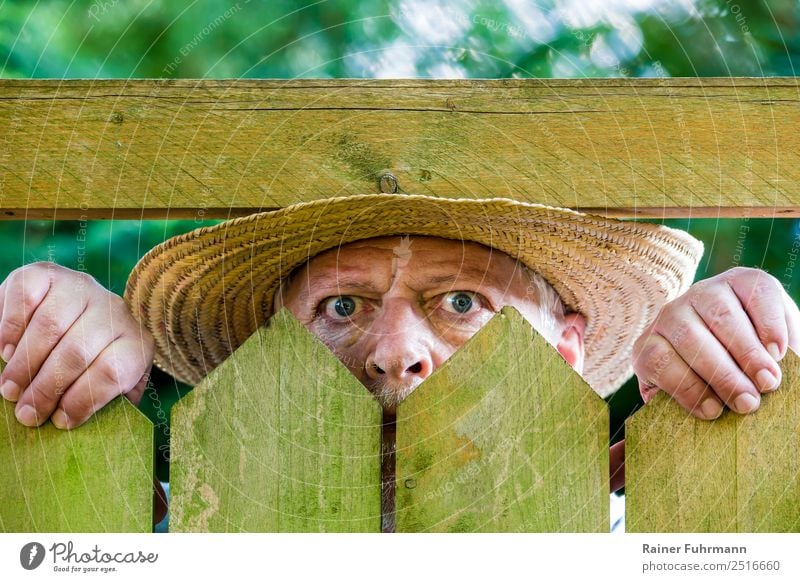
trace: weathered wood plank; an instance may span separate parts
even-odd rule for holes
[[[281,207],[296,202],[354,193],[380,192],[380,176],[391,171],[399,191],[448,197],[506,197],[623,216],[799,215],[800,85],[797,78],[714,78],[710,79],[440,80],[0,80],[0,216],[7,218],[187,218],[218,218]],[[384,181],[384,190],[394,188],[392,181]]]
[[[170,531],[256,532],[330,531],[335,532],[379,532],[381,520],[380,489],[380,451],[382,412],[376,400],[333,354],[285,309],[271,318],[269,328],[262,328],[173,408],[172,425]]]
[[[2,427],[0,431],[0,485],[5,500],[0,506],[0,532],[123,532],[142,533],[152,531],[154,445],[152,423],[125,398],[120,397],[105,407],[79,428],[68,431],[59,430],[49,422],[36,429],[23,426],[14,417],[14,403],[2,400]]]
[[[396,513],[397,531],[491,532],[498,531],[541,532],[607,532],[609,528],[608,440],[609,424],[607,406],[513,307],[505,307],[399,406],[397,420]]]
[[[689,415],[667,395],[661,393],[626,422],[626,530],[639,532],[800,532],[800,386],[800,359],[790,351],[781,363],[783,381],[778,391],[763,396],[761,406],[755,414],[741,416],[726,410],[718,420],[711,422],[699,420]]]

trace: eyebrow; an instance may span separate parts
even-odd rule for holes
[[[435,275],[425,280],[427,285],[432,285],[446,283],[453,283],[463,276],[470,276],[486,283],[496,284],[497,282],[493,277],[489,276],[488,269],[469,266],[464,266],[459,269],[457,273],[442,275]],[[439,263],[440,265],[444,265],[446,263]]]
[[[334,283],[328,284],[324,273],[309,276],[307,280],[308,288],[312,290],[319,289],[350,289],[371,292],[383,292],[384,290],[372,280],[364,280],[346,276],[336,278]],[[424,279],[423,287],[441,284],[451,284],[464,277],[472,277],[486,284],[497,285],[496,278],[489,276],[488,269],[465,265],[460,267],[456,273],[436,275]],[[439,262],[432,265],[445,267],[448,262]]]
[[[324,280],[324,274],[319,275],[310,276],[307,281],[310,289],[326,288],[335,289],[343,288],[354,289],[365,291],[378,291],[378,288],[373,281],[355,279],[348,277],[336,278],[334,283],[328,285]]]

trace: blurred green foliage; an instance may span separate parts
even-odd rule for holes
[[[40,0],[0,0],[0,77],[97,78],[168,77],[179,78],[434,77],[496,78],[515,77],[740,76],[795,75],[794,63],[800,50],[800,4],[793,0],[536,0],[405,0],[296,2],[287,0],[212,1],[181,3],[162,0]],[[0,276],[25,263],[50,258],[63,265],[77,267],[79,244],[85,244],[85,268],[112,291],[121,293],[132,266],[152,246],[174,234],[200,226],[193,222],[115,222],[88,223],[6,222],[0,224]],[[705,242],[706,252],[697,278],[705,278],[737,265],[762,267],[777,277],[797,301],[800,287],[790,267],[790,251],[799,234],[796,220],[742,219],[665,220],[666,224],[687,230]],[[153,391],[145,397],[143,407],[158,425],[172,401],[189,388],[156,374]],[[634,379],[611,399],[614,431],[640,402]],[[88,229],[85,243],[77,236],[80,228]],[[159,476],[166,476],[166,463],[159,462]],[[159,437],[163,443],[169,431],[164,426]]]
[[[799,51],[798,20],[800,9],[796,0],[433,0],[322,0],[316,1],[264,0],[169,2],[165,0],[4,0],[0,5],[0,74],[6,77],[101,78],[164,77],[207,78],[385,77],[430,76],[434,77],[709,76],[795,75],[793,63]]]

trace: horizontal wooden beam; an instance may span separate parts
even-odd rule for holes
[[[393,191],[449,197],[505,197],[620,216],[800,216],[800,85],[797,78],[714,78],[708,79],[448,80],[69,80],[0,80],[0,216],[4,218],[220,218],[283,207],[292,203],[348,194]]]

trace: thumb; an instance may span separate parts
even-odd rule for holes
[[[150,379],[150,369],[148,369],[134,387],[129,391],[124,394],[137,408],[140,401],[147,386]]]
[[[656,386],[650,384],[638,378],[639,390],[642,400],[646,403],[650,401],[660,389]]]

